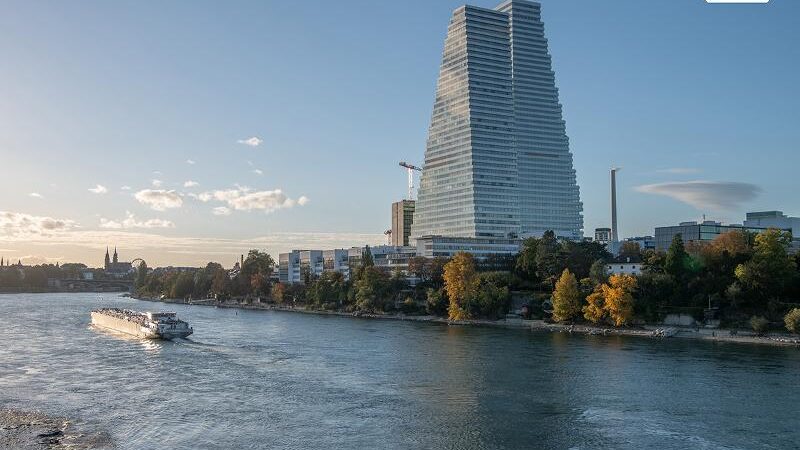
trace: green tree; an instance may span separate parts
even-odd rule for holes
[[[596,286],[607,282],[608,279],[607,264],[605,260],[599,259],[594,262],[590,268],[589,273],[589,278],[594,286]]]
[[[356,307],[359,310],[373,312],[384,309],[387,298],[389,278],[386,274],[373,266],[364,267],[360,278],[353,284]]]
[[[478,284],[475,290],[465,301],[466,307],[469,310],[470,316],[477,316],[490,319],[497,319],[503,317],[507,314],[510,305],[509,276],[508,272],[484,272],[478,274]]]
[[[555,289],[552,295],[553,313],[553,320],[560,322],[568,321],[578,316],[581,312],[581,296],[576,278],[568,269],[564,269],[561,276],[555,285]]]
[[[788,257],[787,249],[791,241],[791,234],[775,229],[770,229],[756,235],[753,256],[749,261],[736,267],[735,274],[737,279],[754,294],[763,298],[779,298],[786,288],[793,280],[796,275],[796,268],[794,260]]]
[[[562,249],[553,231],[549,230],[544,233],[537,246],[536,255],[536,265],[539,277],[551,287],[555,284],[555,279],[565,266],[562,253]]]
[[[672,242],[667,252],[666,257],[664,262],[664,266],[666,273],[674,277],[679,283],[684,281],[687,270],[689,256],[685,249],[684,243],[680,234],[676,234],[673,238]]]
[[[752,316],[749,321],[751,327],[756,333],[760,335],[766,332],[769,326],[769,321],[765,317],[761,316]]]
[[[429,288],[426,293],[426,309],[429,314],[437,316],[446,316],[448,309],[448,301],[445,290],[442,288],[437,289]]]
[[[538,275],[537,265],[536,260],[537,250],[539,239],[531,237],[524,240],[519,253],[518,253],[515,265],[515,271],[524,279],[534,280]]]

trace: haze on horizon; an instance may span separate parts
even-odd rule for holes
[[[106,246],[117,247],[123,260],[142,257],[151,265],[200,265],[211,260],[230,266],[247,248],[262,248],[274,255],[295,248],[325,248],[384,243],[391,203],[405,196],[406,176],[397,161],[421,163],[444,39],[452,11],[464,1],[387,3],[242,1],[232,5],[183,1],[162,4],[127,1],[26,2],[6,1],[0,20],[0,158],[4,183],[0,191],[0,257],[16,262],[79,262],[100,266]],[[776,0],[765,4],[708,4],[703,0],[651,2],[644,9],[640,1],[542,0],[543,16],[584,206],[585,235],[608,223],[608,168],[623,166],[618,182],[621,237],[652,234],[653,227],[701,217],[737,223],[747,211],[776,209],[800,216],[794,194],[800,132],[794,120],[798,113],[798,2]],[[498,2],[481,0],[469,3],[492,8]]]

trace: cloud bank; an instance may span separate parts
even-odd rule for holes
[[[297,201],[285,195],[281,189],[262,191],[252,191],[248,188],[244,187],[237,187],[236,189],[220,190],[204,192],[196,196],[200,201],[207,202],[214,200],[225,203],[227,206],[226,210],[215,208],[214,214],[219,215],[228,215],[231,210],[246,211],[259,210],[270,213],[280,209],[291,208],[297,205],[303,206],[308,203],[309,199],[302,195]]]
[[[41,235],[48,235],[52,233],[73,229],[76,225],[75,221],[64,219],[59,219],[43,216],[36,216],[22,213],[5,211],[0,211],[0,237],[23,237]]]
[[[181,207],[183,203],[181,196],[173,190],[151,189],[145,189],[135,193],[134,196],[136,200],[154,210],[161,211],[168,209]]]
[[[762,189],[756,185],[740,182],[731,182],[701,181],[672,182],[644,185],[636,187],[637,191],[645,193],[666,196],[690,205],[700,210],[735,210],[743,203],[753,200],[761,193]]]
[[[128,229],[139,228],[143,229],[166,228],[174,228],[174,223],[170,221],[159,219],[137,220],[133,214],[129,212],[126,212],[126,219],[119,221],[110,220],[103,218],[100,219],[100,227],[108,229]]]

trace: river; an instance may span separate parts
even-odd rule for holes
[[[800,350],[794,348],[718,343],[675,339],[662,341],[631,337],[575,336],[523,330],[460,327],[423,323],[361,319],[270,311],[253,311],[144,302],[111,294],[0,294],[0,406],[41,410],[74,418],[83,428],[108,431],[121,449],[236,449],[445,448],[468,449],[539,448],[565,449],[628,448],[797,449],[800,435]],[[133,340],[90,327],[89,310],[105,306],[150,310],[174,310],[195,328],[189,339],[172,342]]]

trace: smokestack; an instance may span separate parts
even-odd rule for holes
[[[611,230],[612,228],[611,242],[614,244],[618,243],[618,224],[617,219],[616,184],[616,173],[622,168],[611,168],[611,213],[612,219]]]

